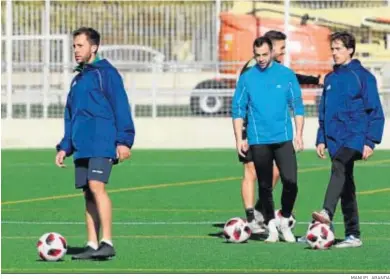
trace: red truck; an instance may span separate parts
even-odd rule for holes
[[[235,87],[238,74],[243,66],[253,55],[252,45],[255,38],[265,33],[270,30],[275,30],[284,31],[284,23],[283,18],[269,18],[257,17],[252,14],[235,14],[227,12],[220,15],[221,24],[219,38],[219,60],[223,66],[219,70],[219,75],[212,79],[201,81],[194,89],[191,94],[190,104],[192,113],[206,115],[230,114],[232,94]],[[303,21],[292,20],[290,25],[288,37],[289,41],[290,61],[290,67],[297,73],[315,76],[328,73],[331,69],[332,64],[329,43],[329,38],[331,31],[325,27],[307,23]],[[318,98],[313,90],[303,90],[303,97],[305,105],[316,105]]]

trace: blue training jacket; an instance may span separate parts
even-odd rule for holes
[[[103,157],[116,159],[116,146],[121,145],[132,146],[134,141],[135,131],[130,109],[129,103],[122,79],[116,68],[113,67],[107,60],[103,59],[91,64],[86,64],[79,74],[73,79],[67,99],[64,118],[65,122],[65,131],[63,139],[57,146],[57,150],[64,150],[68,156],[73,155],[75,160],[80,158]]]
[[[292,140],[293,136],[290,109],[297,115],[304,115],[304,108],[301,95],[301,90],[295,74],[292,70],[278,63],[272,62],[270,66],[263,70],[257,65],[248,70],[240,76],[232,101],[232,115],[233,119],[241,118],[248,120],[247,131],[248,141],[249,145],[278,143]]]
[[[333,157],[341,147],[348,147],[356,150],[362,153],[365,144],[373,148],[381,142],[384,128],[384,116],[374,75],[362,66],[359,60],[354,59],[346,65],[335,66],[333,71],[326,76],[324,84],[324,88],[319,107],[319,126],[316,144],[324,143],[328,149],[331,157]]]

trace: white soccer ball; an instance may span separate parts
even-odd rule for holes
[[[62,259],[66,253],[67,251],[67,243],[64,237],[58,233],[52,232],[48,233],[46,233],[40,237],[40,238],[37,243],[38,255],[39,253],[40,258],[45,261],[58,261]]]
[[[280,227],[280,221],[282,216],[281,211],[281,209],[277,209],[279,210],[275,210],[275,215],[276,225],[279,229]],[[294,215],[293,212],[289,218],[289,227],[291,230],[295,228],[296,222],[296,220]]]
[[[247,221],[239,217],[235,217],[230,219],[225,224],[223,233],[227,242],[237,243],[241,243],[247,241],[251,235],[251,230]]]
[[[310,225],[306,236],[307,242],[310,246],[310,247],[314,249],[318,249],[322,250],[330,248],[333,244],[335,239],[334,234],[328,225],[320,223],[321,222],[314,222],[314,223]]]

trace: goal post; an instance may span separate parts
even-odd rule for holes
[[[52,34],[50,35],[22,35],[2,36],[1,38],[7,45],[5,52],[7,89],[6,90],[6,114],[8,119],[12,118],[13,112],[14,97],[17,93],[13,86],[17,83],[13,80],[18,72],[14,70],[16,65],[25,70],[31,65],[43,65],[42,71],[36,71],[41,74],[40,80],[29,80],[29,83],[33,82],[35,87],[40,88],[42,96],[42,105],[43,109],[42,114],[43,118],[48,118],[49,96],[50,86],[51,82],[50,77],[52,66],[60,66],[61,80],[59,87],[63,90],[67,91],[70,80],[70,70],[71,56],[70,39],[68,35],[58,34]],[[33,55],[29,46],[31,45],[38,48]],[[37,94],[36,89],[31,89],[31,86],[28,86],[27,90],[32,90],[33,94]],[[50,42],[44,47],[46,40]],[[49,46],[53,43],[54,50]],[[26,55],[30,55],[28,62]],[[15,48],[14,42],[18,42]],[[27,111],[29,114],[29,107],[27,106]],[[49,49],[46,49],[48,44]],[[49,54],[45,53],[48,50]]]

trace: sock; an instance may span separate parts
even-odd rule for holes
[[[253,221],[254,219],[254,209],[252,208],[247,208],[245,211],[247,219],[248,224],[249,223]]]
[[[113,247],[113,244],[111,240],[102,239],[101,242],[104,242],[109,245]]]
[[[94,249],[95,250],[99,249],[98,248],[98,247],[97,243],[90,241],[87,242],[87,246],[88,246]]]

